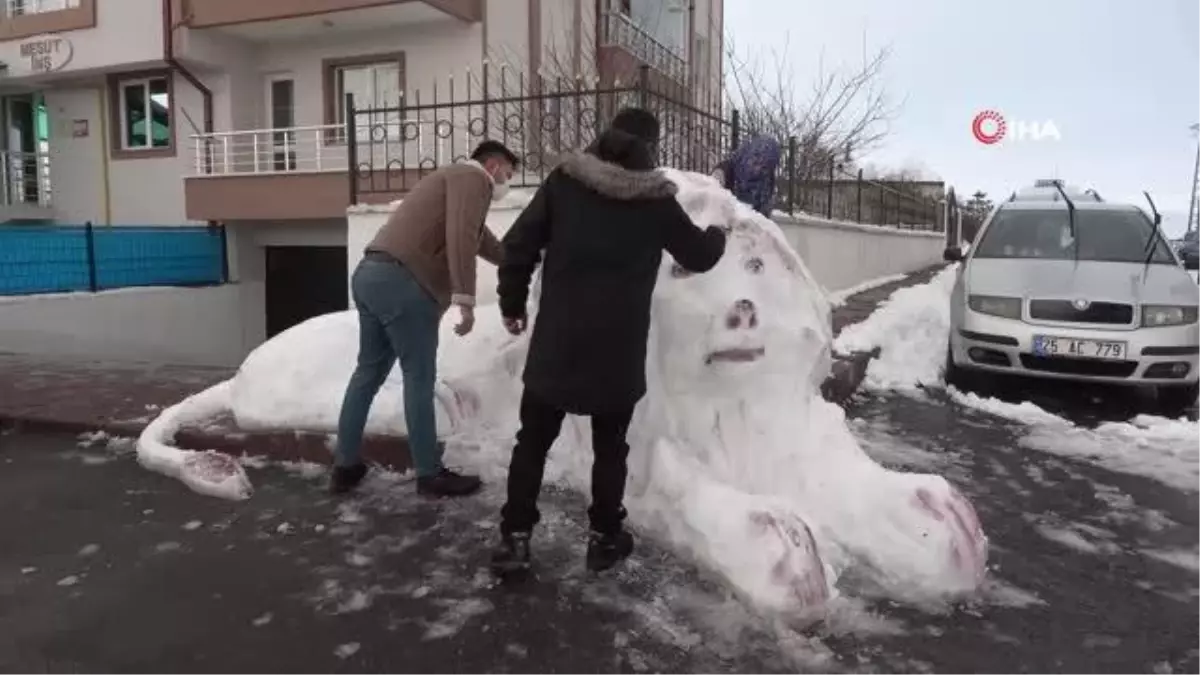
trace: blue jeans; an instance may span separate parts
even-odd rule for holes
[[[398,358],[403,378],[404,409],[413,464],[419,477],[436,475],[442,469],[441,452],[437,441],[435,407],[436,358],[442,312],[436,300],[418,283],[409,270],[397,263],[365,258],[354,271],[351,284],[352,296],[359,312],[360,342],[356,368],[348,383],[339,417],[335,465],[350,466],[360,462],[361,445],[368,414],[374,399]]]

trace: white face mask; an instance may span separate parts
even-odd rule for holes
[[[509,185],[507,183],[498,183],[493,186],[492,199],[494,201],[498,201],[504,198],[509,193]]]

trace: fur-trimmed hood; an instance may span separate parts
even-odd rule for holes
[[[590,153],[581,152],[569,155],[561,164],[559,168],[567,175],[605,196],[620,200],[655,199],[675,196],[678,187],[659,170],[640,171],[629,170],[617,164],[605,161]]]

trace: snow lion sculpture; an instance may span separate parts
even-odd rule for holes
[[[724,577],[756,606],[787,612],[819,609],[835,592],[836,581],[849,571],[898,596],[951,596],[976,590],[984,576],[988,544],[970,503],[941,476],[888,471],[866,455],[848,429],[841,409],[823,400],[817,390],[830,368],[830,307],[823,292],[777,226],[736,201],[707,176],[671,171],[680,202],[697,223],[726,225],[731,237],[726,255],[712,272],[689,276],[665,256],[654,300],[646,398],[640,403],[630,432],[630,471],[627,503],[633,525],[653,532]],[[358,333],[352,311],[315,318],[269,341],[248,357],[236,377],[217,395],[243,428],[335,429],[342,391],[354,365]],[[475,449],[466,461],[505,467],[515,430],[527,336],[509,337],[494,305],[479,309],[476,330],[464,339],[451,335],[452,316],[443,327],[438,394],[439,434]],[[547,476],[586,490],[590,474],[590,436],[585,418],[570,418],[552,452]],[[368,423],[368,431],[399,434],[404,428],[398,369],[381,392]],[[155,434],[143,435],[143,449],[160,449],[170,443],[171,415],[195,419],[186,402],[165,414]]]

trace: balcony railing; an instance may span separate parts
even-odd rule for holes
[[[344,147],[328,144],[343,128],[339,125],[320,125],[281,129],[263,129],[218,132],[193,135],[193,175],[265,174],[299,172],[346,171],[347,165]]]
[[[58,11],[80,7],[80,0],[4,0],[5,16],[10,17]]]
[[[663,73],[679,83],[687,83],[687,62],[677,51],[661,43],[624,13],[616,12],[605,12],[603,45],[620,47],[634,56],[642,62]]]
[[[229,131],[193,135],[192,176],[208,176],[346,171],[349,165],[345,125],[337,124],[275,129]],[[401,119],[396,109],[363,111],[356,113],[357,123],[355,149],[359,165],[378,166],[385,164],[390,170],[427,169],[441,165],[463,154],[462,147],[453,145],[458,136],[468,136],[465,120],[461,129],[448,129],[449,123],[441,119]]]
[[[2,193],[0,193],[0,206],[10,206],[21,205],[47,207],[51,206],[51,190],[50,159],[47,152],[24,153],[20,152],[0,151],[0,181],[2,181]]]

